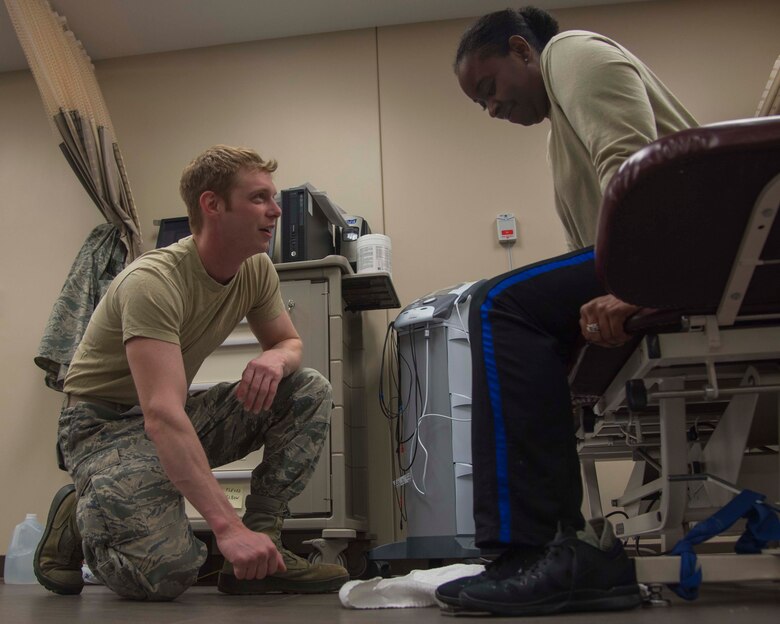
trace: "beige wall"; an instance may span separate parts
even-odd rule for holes
[[[544,158],[546,127],[523,128],[492,120],[459,92],[450,67],[457,39],[468,21],[461,20],[277,40],[100,62],[97,74],[120,139],[148,248],[154,243],[156,218],[185,214],[176,191],[181,168],[201,149],[216,142],[248,145],[281,161],[275,182],[281,188],[308,180],[326,191],[348,211],[366,216],[374,231],[386,231],[393,240],[394,281],[403,303],[447,284],[494,275],[508,268],[507,254],[494,240],[494,218],[499,211],[516,213],[521,237],[512,254],[516,266],[564,251],[564,239],[552,209],[551,182]],[[0,180],[4,194],[4,227],[0,235],[0,335],[2,347],[0,402],[4,432],[0,440],[0,552],[5,552],[13,526],[29,511],[45,516],[52,492],[68,478],[54,467],[53,446],[59,395],[45,388],[32,360],[45,320],[80,244],[100,218],[64,162],[51,136],[33,81],[27,72],[0,74]],[[662,77],[702,122],[751,116],[778,50],[776,31],[780,20],[780,5],[772,0],[744,0],[736,11],[732,2],[679,0],[558,11],[562,26],[588,28],[613,36],[640,56]],[[394,536],[386,425],[375,404],[375,385],[369,395],[372,455],[370,504],[372,529],[383,543]],[[396,313],[368,313],[368,344],[374,345],[366,378],[376,380],[379,348],[386,324]]]

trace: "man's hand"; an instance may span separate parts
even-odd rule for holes
[[[627,318],[631,316],[641,308],[624,302],[611,295],[606,295],[592,300],[581,307],[580,328],[586,341],[603,347],[617,347],[628,341],[631,337],[625,332],[623,327]]]
[[[217,535],[215,532],[218,547],[225,559],[233,565],[235,577],[240,580],[247,579],[261,579],[269,575],[287,571],[281,554],[267,535],[251,531],[243,525],[237,525]]]
[[[263,353],[248,363],[244,371],[236,392],[237,397],[247,411],[256,413],[270,409],[277,392],[278,386],[283,377],[297,370],[300,365],[303,346],[300,338],[293,325],[287,312],[283,310],[277,317],[269,321],[257,322],[250,316],[246,317],[250,327],[263,349]]]
[[[263,410],[270,409],[276,394],[278,386],[284,375],[285,356],[278,350],[270,349],[248,363],[242,375],[241,381],[238,386],[236,392],[237,397],[247,411],[258,413]]]

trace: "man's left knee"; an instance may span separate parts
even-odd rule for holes
[[[307,396],[311,398],[313,403],[330,403],[332,400],[332,387],[328,379],[322,375],[319,371],[309,368],[303,368],[293,373],[293,381],[297,387],[297,393],[302,396]]]

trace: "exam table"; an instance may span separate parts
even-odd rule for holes
[[[605,191],[595,252],[597,274],[607,290],[621,300],[644,307],[625,326],[635,338],[618,349],[584,345],[572,366],[569,379],[576,415],[586,503],[592,517],[605,515],[596,467],[599,462],[625,460],[633,466],[623,494],[609,502],[617,510],[610,513],[618,537],[668,553],[688,531],[735,499],[746,488],[766,496],[762,504],[775,508],[780,497],[780,456],[778,452],[778,421],[780,417],[780,217],[780,115],[722,123],[681,131],[654,142],[623,163]],[[751,555],[713,554],[698,557],[704,582],[780,580],[780,551],[765,550]],[[638,579],[646,583],[675,583],[681,578],[679,556],[640,557],[636,558]],[[719,539],[723,550],[730,548],[745,522],[739,521]]]

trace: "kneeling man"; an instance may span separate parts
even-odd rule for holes
[[[67,399],[59,420],[58,447],[75,485],[64,486],[55,496],[34,564],[37,579],[49,590],[62,594],[77,594],[82,590],[81,562],[83,557],[97,578],[120,596],[141,600],[171,600],[193,585],[207,554],[207,547],[195,538],[185,513],[184,498],[191,502],[208,524],[225,559],[218,586],[222,592],[238,594],[336,591],[348,578],[347,570],[337,565],[311,564],[283,548],[280,537],[288,501],[302,491],[316,466],[329,426],[331,387],[324,377],[312,369],[300,369],[302,342],[283,305],[276,273],[267,252],[280,211],[272,178],[277,165],[248,149],[214,146],[196,158],[183,172],[179,189],[188,211],[192,236],[170,246],[145,253],[116,277],[94,314],[70,366],[64,387]],[[196,396],[188,397],[188,387],[202,363],[245,316],[263,351],[248,363],[239,382],[219,384]],[[253,471],[243,524],[210,471],[264,446],[263,460]]]

